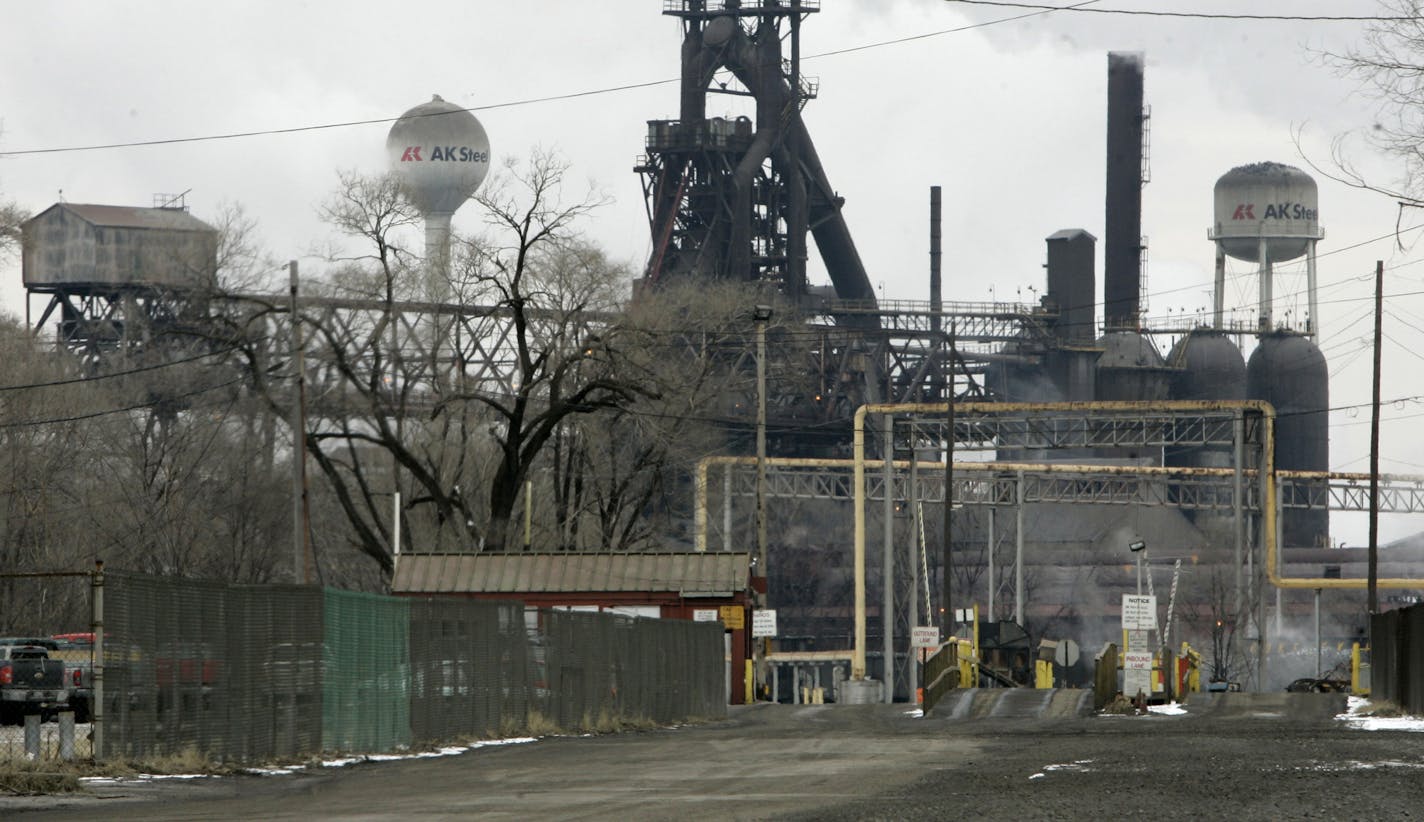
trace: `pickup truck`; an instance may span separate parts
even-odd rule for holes
[[[92,703],[92,679],[93,633],[68,633],[55,635],[41,644],[48,649],[51,658],[61,660],[66,666],[65,681],[70,690],[69,704],[75,715],[76,722],[84,723],[89,721]]]
[[[62,661],[50,659],[46,648],[32,645],[0,645],[0,724],[20,724],[26,714],[48,715],[62,708],[68,703],[70,694],[65,682],[66,668]]]

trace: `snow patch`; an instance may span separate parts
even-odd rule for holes
[[[1381,730],[1424,732],[1424,718],[1412,716],[1373,716],[1368,713],[1373,708],[1369,699],[1351,695],[1347,700],[1347,711],[1334,717],[1338,720],[1345,722],[1354,729],[1370,731]]]
[[[477,741],[464,746],[449,746],[434,750],[402,754],[372,754],[331,758],[320,761],[320,766],[329,768],[342,767],[364,762],[381,762],[454,756],[485,747],[532,743],[538,740],[533,737],[517,737],[502,739]],[[101,777],[83,777],[79,780],[84,783],[103,784],[140,783],[147,781],[213,778],[205,774],[142,774],[131,778]],[[260,776],[279,776],[290,775],[307,770],[303,764],[285,766],[243,769],[243,773]]]
[[[1069,763],[1055,764],[1051,764],[1044,767],[1045,772],[1063,771],[1068,772],[1087,772],[1091,769],[1086,766],[1092,764],[1093,760],[1089,759],[1079,760]]]
[[[924,715],[924,711],[918,708],[903,712],[903,715],[908,716],[914,718],[922,718]]]

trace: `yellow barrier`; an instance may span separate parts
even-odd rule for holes
[[[1360,643],[1352,643],[1351,652],[1351,692],[1356,696],[1369,697],[1371,689],[1362,676],[1362,668],[1367,667],[1369,663],[1365,657],[1369,652],[1369,648],[1362,648]]]
[[[1038,689],[1050,689],[1054,687],[1053,666],[1054,662],[1046,660],[1035,660],[1035,687]]]

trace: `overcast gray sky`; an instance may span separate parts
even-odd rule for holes
[[[1236,165],[1268,159],[1304,166],[1292,134],[1303,127],[1305,152],[1327,162],[1331,137],[1370,125],[1373,103],[1318,63],[1311,49],[1340,48],[1360,37],[1357,22],[1252,22],[1058,12],[997,24],[1024,11],[933,0],[825,0],[803,28],[804,71],[821,82],[804,115],[832,183],[846,199],[846,217],[877,289],[887,298],[926,299],[928,187],[945,188],[946,297],[955,300],[1034,300],[1043,283],[1044,238],[1061,228],[1082,227],[1102,238],[1107,51],[1144,51],[1151,120],[1151,181],[1144,191],[1144,232],[1149,238],[1148,315],[1165,318],[1209,308],[1214,249],[1207,239],[1215,178]],[[392,118],[435,94],[478,111],[497,157],[525,156],[533,145],[555,148],[572,164],[572,179],[602,188],[614,199],[586,228],[612,255],[640,268],[650,245],[635,163],[649,119],[675,118],[680,28],[656,0],[503,2],[442,0],[399,6],[362,0],[219,2],[46,2],[7,5],[0,66],[0,153],[227,134]],[[259,223],[264,243],[278,259],[303,258],[303,273],[319,275],[321,262],[303,257],[330,237],[314,208],[335,187],[337,169],[381,172],[388,122],[240,138],[85,151],[0,154],[0,195],[36,212],[62,198],[74,202],[150,205],[153,193],[185,192],[193,214],[211,218],[223,202],[240,203]],[[1410,230],[1403,250],[1393,243],[1397,209],[1390,199],[1345,188],[1317,175],[1325,239],[1320,246],[1320,340],[1332,372],[1332,468],[1367,471],[1369,411],[1369,391],[1373,261],[1388,266],[1385,399],[1424,395],[1419,365],[1424,340],[1424,275]],[[1298,15],[1370,15],[1380,10],[1372,0],[1101,0],[1099,8]],[[1424,406],[1410,398],[1387,408],[1382,469],[1424,474],[1424,442],[1412,435]],[[1303,264],[1281,272],[1277,313],[1304,311]],[[18,261],[0,266],[0,308],[24,316]],[[1235,263],[1227,306],[1250,308],[1257,292],[1248,265]],[[1337,516],[1333,530],[1354,545],[1363,539],[1363,522]],[[1361,165],[1386,180],[1393,174],[1389,161],[1364,154]],[[657,82],[669,82],[546,102],[521,101]],[[1420,529],[1418,521],[1386,522],[1386,537]],[[457,229],[477,226],[468,208],[454,218]],[[1405,229],[1424,222],[1424,215],[1404,214]],[[724,113],[742,113],[730,97]]]

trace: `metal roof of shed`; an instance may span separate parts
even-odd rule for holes
[[[64,209],[97,226],[113,227],[214,232],[216,228],[181,209],[171,208],[154,208],[78,203],[56,203],[36,218],[54,209]]]
[[[612,554],[553,553],[549,554],[410,554],[400,556],[392,588],[397,593],[579,593],[608,592],[672,592],[684,595],[727,596],[747,590],[749,555],[736,553],[640,553]]]

